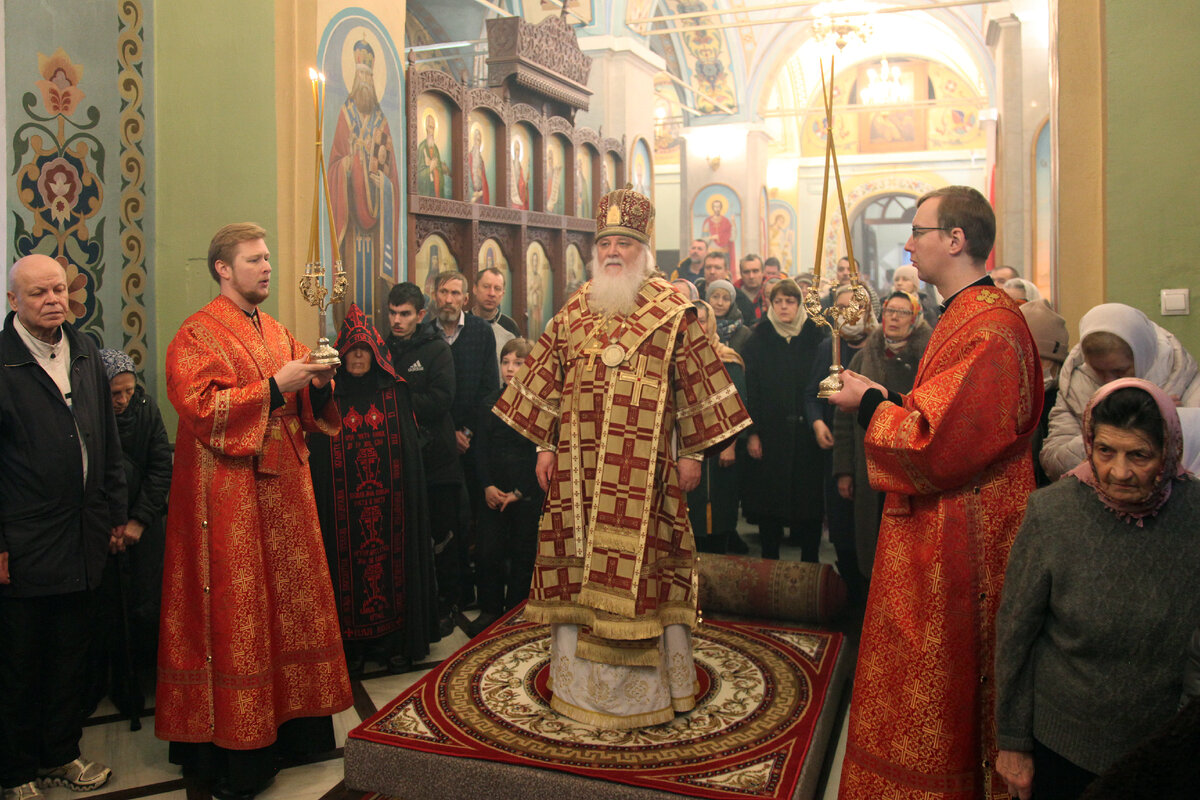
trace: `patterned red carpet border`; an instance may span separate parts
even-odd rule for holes
[[[843,640],[841,634],[809,631],[761,623],[706,622],[694,634],[694,653],[700,690],[698,708],[668,724],[634,731],[608,731],[577,723],[550,710],[548,700],[549,628],[523,621],[517,608],[349,734],[353,738],[449,756],[493,760],[522,766],[558,770],[588,777],[703,798],[788,798],[795,789]]]

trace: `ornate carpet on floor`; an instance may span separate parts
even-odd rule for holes
[[[600,730],[557,715],[548,705],[549,629],[522,620],[519,608],[464,647],[349,734],[345,749],[346,786],[402,798],[521,798],[642,799],[681,795],[708,798],[808,798],[816,787],[848,663],[841,634],[811,631],[771,623],[705,622],[692,636],[701,699],[695,710],[664,725],[631,731]]]

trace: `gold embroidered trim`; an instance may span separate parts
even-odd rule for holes
[[[674,719],[675,711],[669,706],[659,710],[628,716],[618,716],[580,708],[554,695],[551,699],[551,707],[557,712],[579,722],[601,728],[612,730],[626,730],[663,724]]]
[[[720,435],[705,440],[699,444],[681,450],[679,454],[681,457],[704,451],[710,447],[720,442],[727,441],[733,437],[739,432],[748,427],[754,422],[748,417],[740,423],[722,431]]]
[[[645,667],[658,668],[662,662],[662,656],[655,642],[652,646],[635,648],[612,647],[596,641],[586,641],[582,638],[577,641],[575,653],[576,657],[597,663],[616,666]]]
[[[688,604],[674,603],[661,606],[653,612],[653,616],[637,619],[620,618],[605,612],[576,603],[552,602],[530,599],[525,607],[524,616],[532,622],[551,624],[567,623],[590,627],[596,637],[618,640],[648,639],[660,636],[666,626],[674,624],[686,625],[690,630],[695,627],[697,615],[695,604],[697,595],[694,591]]]
[[[705,400],[683,409],[676,411],[676,417],[680,418],[694,415],[720,403],[732,394],[736,394],[736,388],[731,382],[723,389],[710,395]]]
[[[517,424],[510,416],[506,414],[497,407],[493,406],[492,412],[516,431],[532,441],[537,445],[549,448],[554,451],[554,443],[549,441],[531,437],[528,429],[523,426]]]
[[[558,404],[553,404],[540,397],[518,380],[514,379],[512,382],[520,393],[534,405],[543,411],[556,417],[559,415],[559,408]]]

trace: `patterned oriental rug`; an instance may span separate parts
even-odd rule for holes
[[[806,630],[769,623],[705,622],[692,636],[700,693],[697,709],[665,725],[630,731],[602,730],[559,716],[548,705],[549,628],[524,621],[518,607],[349,734],[345,749],[345,783],[350,788],[402,798],[457,798],[645,800],[683,795],[704,798],[809,798],[815,792],[846,673],[852,668],[841,634]]]

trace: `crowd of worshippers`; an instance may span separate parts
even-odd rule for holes
[[[1181,682],[1171,650],[1191,640],[1194,697],[1200,621],[1170,604],[1175,581],[1196,587],[1200,487],[1180,477],[1200,466],[1200,379],[1196,363],[1177,338],[1132,307],[1109,302],[1086,313],[1073,348],[1063,319],[1016,270],[1002,266],[990,278],[1017,301],[1040,355],[1046,402],[1032,451],[1039,485],[1057,488],[1033,495],[1011,556],[997,633],[998,731],[1002,759],[1033,758],[1082,786],[1126,754],[1123,744],[1148,738],[1179,702],[1162,691]],[[102,349],[66,322],[64,275],[57,261],[35,256],[18,261],[9,276],[9,312],[0,341],[0,642],[0,781],[6,799],[38,797],[37,786],[99,787],[112,771],[78,752],[81,724],[106,695],[137,726],[150,669],[159,664],[159,714],[195,698],[185,688],[164,698],[163,687],[215,654],[189,653],[173,639],[187,623],[163,609],[163,594],[177,591],[164,527],[174,459],[159,409],[141,379],[154,368],[117,349]],[[469,278],[455,271],[438,273],[429,297],[414,283],[395,284],[386,298],[388,329],[380,334],[357,305],[348,307],[336,342],[340,367],[271,377],[270,408],[301,404],[315,508],[330,574],[337,632],[351,679],[370,668],[404,672],[459,621],[473,637],[528,597],[545,494],[535,474],[537,447],[490,411],[522,367],[541,331],[524,331],[502,310],[506,273],[490,267]],[[697,551],[746,554],[738,517],[757,527],[763,558],[778,559],[783,545],[798,547],[801,560],[817,562],[824,528],[853,606],[866,602],[885,500],[868,473],[862,414],[840,410],[816,395],[832,361],[831,338],[803,308],[813,275],[787,277],[776,259],[745,255],[733,281],[727,256],[697,239],[668,279],[689,301],[753,422],[703,463],[700,482],[686,497]],[[850,370],[900,395],[912,389],[940,309],[935,291],[904,265],[884,291],[868,285],[869,303],[859,322],[841,328],[841,360]],[[230,454],[256,456],[246,493],[280,470],[280,455],[246,443],[235,414],[195,395],[172,373],[169,394],[195,439]],[[172,760],[211,778],[216,797],[250,797],[263,785],[262,768],[235,760],[237,750],[187,751],[184,743],[222,741],[205,718],[159,729],[172,738]],[[214,278],[253,299],[255,258],[238,249],[264,236],[259,228],[209,251]],[[222,381],[215,334],[189,319],[167,356]],[[851,304],[856,285],[845,257],[820,301],[826,307]],[[192,492],[205,493],[219,468],[180,452],[174,468],[193,471]],[[252,325],[267,340],[277,332],[252,301],[220,325]],[[1134,556],[1121,537],[1150,522],[1171,532]],[[1072,698],[1107,686],[1104,720],[1077,714]],[[321,426],[321,404],[333,401],[342,421],[336,436]],[[1086,552],[1066,533],[1083,521],[1096,533]],[[276,505],[260,499],[258,513],[288,517],[286,493]],[[82,524],[108,531],[102,544],[78,541]],[[316,707],[337,708],[346,691],[336,684]],[[189,527],[207,536],[218,520],[188,516]],[[278,442],[304,433],[274,429]],[[477,606],[474,621],[458,615]]]

